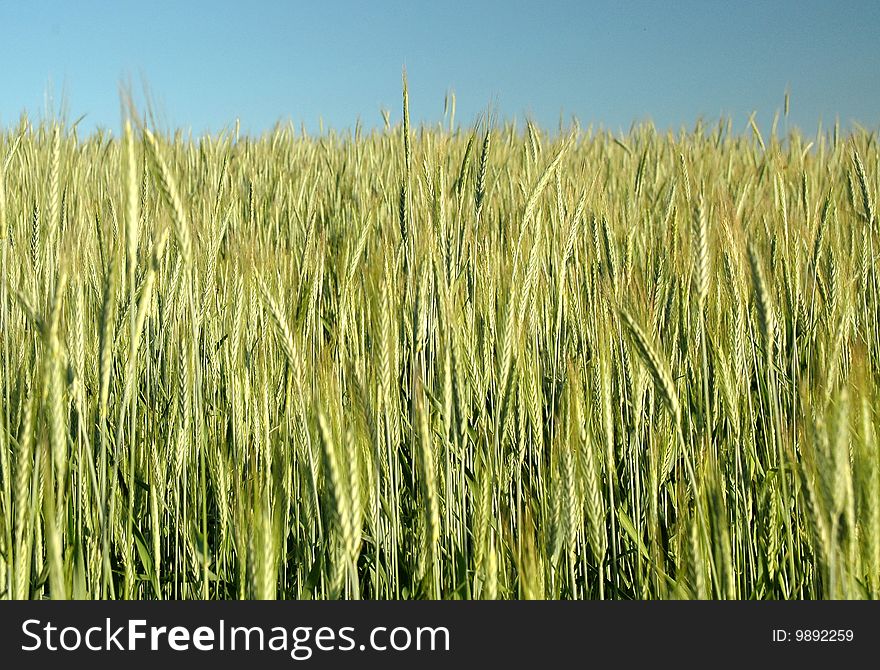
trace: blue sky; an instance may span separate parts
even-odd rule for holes
[[[24,108],[35,118],[44,112],[47,92],[52,91],[56,109],[63,95],[69,120],[87,114],[81,126],[119,128],[119,83],[131,79],[137,94],[145,80],[167,124],[199,132],[224,128],[240,117],[243,128],[256,133],[286,118],[315,130],[321,117],[326,127],[351,128],[359,117],[366,126],[381,125],[380,107],[388,107],[394,120],[400,119],[400,75],[403,64],[409,72],[413,121],[441,121],[445,91],[455,89],[458,121],[470,125],[490,104],[502,117],[531,118],[548,127],[557,128],[561,116],[618,130],[647,117],[665,129],[730,114],[740,129],[753,109],[766,125],[791,87],[791,123],[812,131],[821,117],[828,126],[838,114],[844,125],[854,120],[870,128],[880,127],[880,1],[696,2],[443,1],[393,0],[322,2],[165,0],[99,2],[92,0],[0,0],[0,126],[15,123]]]

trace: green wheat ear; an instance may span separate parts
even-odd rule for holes
[[[682,412],[675,383],[668,363],[643,329],[627,311],[621,311],[620,316],[630,333],[637,352],[645,364],[657,389],[672,415],[676,428],[680,428]]]

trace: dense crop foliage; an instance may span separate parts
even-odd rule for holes
[[[877,264],[878,143],[876,133],[769,136],[733,134],[727,123],[672,135],[643,124],[623,137],[575,128],[552,135],[533,127],[411,128],[407,118],[400,127],[309,137],[289,126],[254,139],[231,132],[194,139],[129,128],[122,138],[24,122],[0,135],[0,481],[0,591],[5,597],[150,598],[768,598],[877,597],[880,593],[880,453],[876,436],[880,345]]]

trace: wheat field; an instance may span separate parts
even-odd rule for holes
[[[555,131],[499,123],[410,125],[405,84],[402,123],[312,137],[288,123],[255,138],[228,131],[199,137],[153,131],[135,115],[118,137],[57,122],[22,122],[0,132],[0,482],[0,591],[4,598],[192,599],[285,598],[445,599],[874,598],[880,595],[880,452],[876,435],[880,345],[877,258],[878,136],[872,131],[771,132],[734,129],[728,119],[672,134],[641,123],[624,135],[574,125]]]

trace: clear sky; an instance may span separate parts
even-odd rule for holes
[[[0,125],[14,124],[23,108],[36,118],[46,109],[47,92],[53,92],[55,108],[64,97],[70,121],[85,113],[84,128],[120,126],[119,83],[130,78],[137,93],[145,80],[167,124],[199,131],[221,129],[240,117],[243,129],[257,132],[287,118],[315,129],[321,116],[326,126],[351,128],[359,117],[366,126],[381,125],[380,107],[390,108],[393,121],[400,118],[400,74],[404,64],[409,72],[413,121],[441,121],[444,96],[449,88],[457,94],[457,121],[470,125],[490,104],[502,117],[531,118],[554,129],[562,116],[619,130],[647,117],[663,128],[731,114],[740,129],[753,109],[765,125],[791,88],[791,122],[812,131],[821,116],[827,127],[838,114],[844,125],[854,120],[870,128],[880,127],[880,1],[659,1],[654,2],[394,0],[309,2],[273,0],[116,0],[0,0]]]

